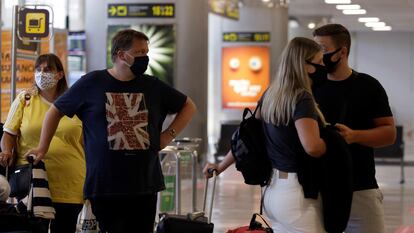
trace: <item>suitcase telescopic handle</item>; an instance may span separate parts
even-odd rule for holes
[[[210,168],[209,170],[208,168],[208,173],[214,175],[212,176],[213,180],[213,185],[212,189],[210,202],[208,219],[208,223],[211,223],[211,219],[213,208],[214,199],[215,195],[215,191],[217,174],[217,170],[212,168]],[[205,185],[204,193],[203,212],[206,213],[206,207],[208,188],[209,184],[209,180],[210,179],[206,178]]]

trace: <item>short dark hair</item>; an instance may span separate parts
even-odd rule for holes
[[[68,88],[67,82],[63,66],[61,61],[57,55],[50,53],[46,54],[43,54],[38,57],[37,58],[35,62],[35,69],[37,69],[41,64],[46,63],[48,67],[49,67],[58,72],[62,72],[63,73],[63,77],[58,81],[57,86],[58,96],[62,95]]]
[[[332,39],[334,43],[337,48],[345,46],[348,50],[348,55],[349,55],[351,44],[351,37],[349,32],[343,25],[339,24],[328,24],[323,26],[322,26],[314,30],[313,34],[314,38],[316,36],[330,36]]]
[[[116,34],[113,38],[112,41],[111,56],[112,62],[114,62],[116,58],[118,51],[123,50],[127,50],[131,47],[134,40],[134,39],[141,40],[149,41],[149,39],[144,33],[131,29],[126,29],[118,32]]]

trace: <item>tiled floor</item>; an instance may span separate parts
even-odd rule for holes
[[[260,188],[245,185],[240,174],[236,171],[234,167],[230,167],[229,169],[219,176],[217,180],[216,193],[212,220],[215,225],[215,233],[222,233],[235,227],[248,224],[253,213],[259,211],[260,192]],[[384,209],[385,207],[387,233],[414,233],[414,167],[406,167],[406,181],[404,185],[399,184],[400,174],[400,170],[398,166],[377,166],[377,178],[384,195]],[[190,211],[191,195],[190,180],[183,180],[183,213]],[[204,183],[201,178],[198,184],[198,210],[202,205],[202,196]]]

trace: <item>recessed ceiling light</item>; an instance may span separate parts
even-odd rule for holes
[[[366,14],[366,10],[364,9],[360,9],[356,10],[343,10],[343,14],[348,15],[355,15]]]
[[[359,23],[360,22],[365,22],[363,23],[368,22],[379,22],[379,18],[375,17],[362,17],[358,18]]]
[[[351,0],[325,0],[325,3],[328,4],[350,4],[351,2]]]
[[[289,19],[289,27],[292,28],[299,28],[299,26],[300,26],[298,21],[295,19]]]
[[[308,28],[310,29],[314,29],[316,26],[316,24],[312,22],[308,24]]]
[[[361,6],[357,4],[350,4],[348,5],[338,5],[337,4],[336,9],[341,10],[356,10],[361,9]]]
[[[386,26],[385,22],[368,22],[364,24],[366,25],[364,26],[369,27],[384,27]]]
[[[270,2],[270,0],[263,0],[261,1],[265,3]]]
[[[372,29],[375,31],[391,31],[392,29],[392,27],[390,26],[387,26],[383,27],[373,27]]]

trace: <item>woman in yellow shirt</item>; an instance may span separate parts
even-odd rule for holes
[[[41,127],[45,115],[52,103],[68,89],[62,64],[58,57],[53,54],[45,54],[38,57],[35,64],[35,84],[32,89],[23,91],[19,94],[12,104],[6,121],[4,125],[4,133],[1,143],[2,152],[0,154],[0,161],[3,165],[10,164],[13,159],[13,154],[17,154],[16,159],[16,165],[27,163],[24,156],[28,149],[36,147],[40,139]],[[64,117],[60,123],[50,145],[48,155],[44,160],[48,176],[49,185],[52,197],[53,205],[56,211],[55,218],[51,223],[51,233],[71,233],[75,232],[76,228],[77,217],[83,206],[83,186],[86,172],[82,136],[82,125],[80,120],[76,116],[72,118]]]

